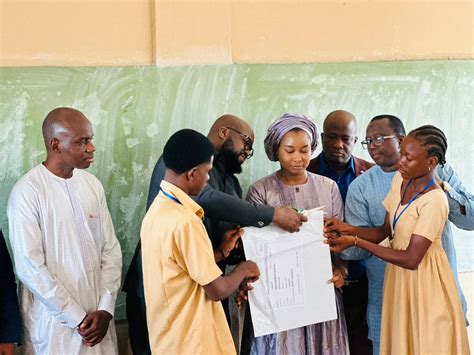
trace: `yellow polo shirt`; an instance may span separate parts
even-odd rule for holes
[[[160,192],[149,209],[142,223],[141,234],[144,287],[150,345],[153,354],[165,353],[174,354],[235,354],[235,348],[221,303],[213,301],[206,297],[203,286],[213,281],[222,274],[214,259],[212,245],[202,222],[203,210],[181,189],[163,180],[160,186],[165,192],[175,197],[179,202],[173,200]]]

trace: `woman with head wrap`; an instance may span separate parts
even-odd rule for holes
[[[319,142],[319,129],[309,116],[298,114],[291,114],[287,113],[275,120],[268,129],[264,142],[266,154],[271,161],[279,161],[280,169],[274,173],[257,181],[249,188],[247,200],[269,205],[276,207],[281,206],[289,206],[300,209],[311,209],[324,206],[325,216],[343,218],[343,202],[336,184],[331,179],[305,171]],[[336,292],[336,299],[338,319],[265,336],[255,338],[251,347],[251,354],[329,354],[334,355],[349,354],[348,340],[341,296],[340,292]],[[333,276],[331,280],[338,289],[344,284],[343,268],[333,268]],[[245,338],[244,343],[249,340]]]

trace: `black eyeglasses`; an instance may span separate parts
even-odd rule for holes
[[[367,138],[363,141],[361,143],[362,147],[367,150],[368,150],[371,145],[372,145],[375,147],[379,147],[383,144],[386,139],[389,139],[397,137],[396,135],[391,135],[387,136],[377,136],[373,138]]]
[[[252,139],[248,136],[244,134],[238,130],[234,128],[230,127],[223,127],[225,128],[233,131],[239,134],[244,144],[244,148],[247,152],[247,159],[251,158],[253,156],[254,152],[253,147],[252,149],[253,143]]]

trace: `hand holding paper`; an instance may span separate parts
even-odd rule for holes
[[[309,210],[308,215],[308,222],[302,225],[300,232],[290,234],[275,226],[270,226],[262,228],[246,227],[243,239],[246,256],[257,263],[261,272],[261,279],[253,285],[254,290],[248,294],[255,336],[261,336],[338,318],[337,316],[333,283],[327,283],[332,276],[332,269],[329,248],[323,241],[323,211]],[[239,302],[245,301],[246,297],[244,293]]]

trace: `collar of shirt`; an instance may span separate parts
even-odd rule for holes
[[[324,156],[324,152],[323,154],[322,152],[319,161],[319,166],[320,174],[324,175],[325,176],[330,177],[334,180],[337,180],[338,176],[336,172],[328,163]],[[356,173],[355,164],[353,156],[351,156],[349,161],[349,165],[346,169],[341,175],[347,174],[348,173],[352,173],[355,177]]]
[[[162,180],[160,185],[163,190],[177,198],[183,207],[189,210],[196,215],[201,219],[204,217],[204,212],[201,206],[191,199],[191,197],[178,187],[164,180]],[[160,191],[159,196],[166,197]]]
[[[346,197],[349,184],[356,178],[356,174],[355,163],[353,156],[351,156],[348,166],[339,176],[334,169],[329,165],[324,156],[322,152],[319,161],[319,168],[320,174],[329,178],[336,182],[339,188],[343,201],[345,202]]]
[[[213,168],[215,168],[223,173],[225,173],[225,164],[224,157],[220,154],[217,151],[214,155],[213,166]]]

